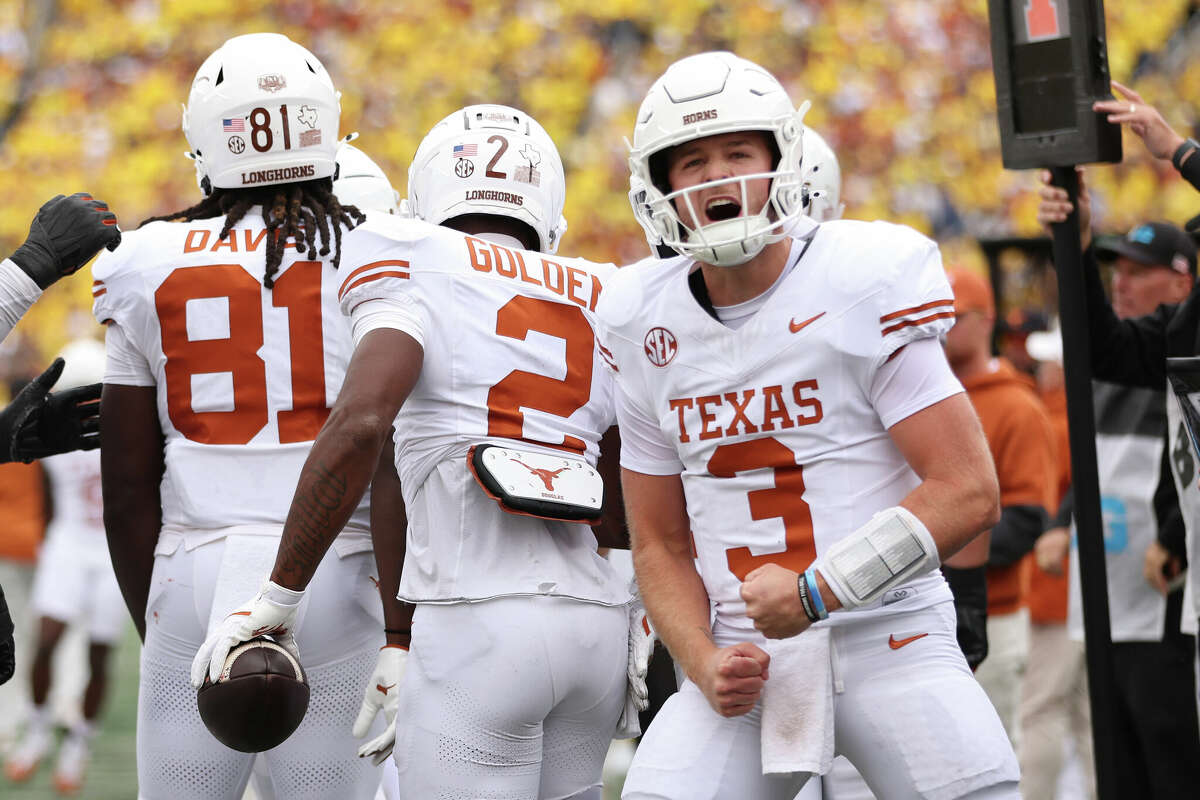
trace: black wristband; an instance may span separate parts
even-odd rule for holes
[[[1182,169],[1182,163],[1184,158],[1190,153],[1200,148],[1200,143],[1193,139],[1188,138],[1178,147],[1171,157],[1171,162],[1176,169]]]
[[[393,629],[385,628],[384,630],[385,634],[400,635],[411,635],[411,628],[407,628]]]
[[[819,618],[812,604],[804,574],[805,573],[799,573],[797,584],[798,593],[802,607],[806,616],[811,623],[817,622]]]

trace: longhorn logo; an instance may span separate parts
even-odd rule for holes
[[[553,471],[545,469],[532,467],[517,459],[510,459],[510,460],[523,466],[536,476],[541,479],[545,486],[547,491],[554,491],[553,481],[559,474],[567,469],[566,467]]]

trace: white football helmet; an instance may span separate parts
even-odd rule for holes
[[[638,111],[630,160],[631,172],[646,186],[645,223],[659,234],[663,244],[694,259],[719,266],[736,266],[756,256],[767,244],[783,238],[792,221],[803,213],[801,169],[803,118],[808,102],[797,111],[781,84],[763,68],[728,52],[708,52],[678,60],[652,85]],[[762,130],[771,136],[780,158],[772,172],[723,179],[703,185],[738,184],[742,195],[742,213],[737,217],[694,228],[684,223],[674,203],[691,204],[690,194],[698,187],[672,192],[666,182],[665,154],[672,146],[714,135],[747,130]],[[747,180],[772,178],[767,204],[755,214],[746,208]]]
[[[214,189],[266,185],[329,177],[334,175],[340,115],[340,97],[322,63],[309,51],[280,33],[256,33],[231,38],[209,56],[196,73],[181,122],[197,170],[197,179],[206,195]]]
[[[384,171],[365,153],[344,140],[337,153],[337,175],[333,182],[333,192],[342,205],[355,205],[360,211],[376,210],[395,215],[398,210],[399,194],[392,186]]]
[[[844,210],[844,204],[840,202],[840,190],[841,186],[840,169],[836,155],[824,139],[810,127],[805,127],[803,134],[803,188],[807,215],[818,222],[841,218]]]
[[[556,145],[539,123],[522,111],[506,106],[488,104],[463,107],[435,125],[420,144],[409,170],[408,198],[401,205],[401,213],[435,224],[466,214],[500,215],[523,222],[536,232],[541,252],[555,253],[568,224],[562,214],[565,201],[565,173]]]
[[[63,371],[54,387],[55,392],[103,382],[106,365],[106,353],[104,344],[92,338],[81,338],[68,343],[59,354],[65,361]]]

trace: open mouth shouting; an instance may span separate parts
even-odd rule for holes
[[[708,223],[728,220],[739,216],[742,210],[742,205],[731,196],[725,195],[711,198],[706,202],[704,210]]]

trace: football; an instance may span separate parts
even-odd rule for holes
[[[198,692],[199,713],[208,730],[225,746],[243,752],[261,752],[278,746],[294,732],[302,720],[308,707],[310,691],[304,671],[297,659],[283,647],[266,637],[257,637],[230,650],[217,683],[212,683],[207,677]]]

